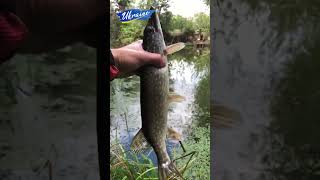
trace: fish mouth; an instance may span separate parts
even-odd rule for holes
[[[156,10],[152,5],[150,9],[151,10],[155,10],[148,21],[148,22],[147,26],[151,26],[158,32],[160,29],[161,28],[159,18]]]

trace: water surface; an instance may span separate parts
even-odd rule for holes
[[[52,52],[39,55],[17,55],[7,63],[0,66],[0,131],[1,135],[0,142],[0,179],[5,180],[28,180],[49,179],[47,162],[50,161],[52,165],[52,178],[62,180],[95,179],[99,179],[97,146],[96,133],[96,57],[95,50],[79,44],[71,47]]]
[[[212,7],[213,16],[211,23],[215,29],[212,29],[213,42],[211,68],[211,90],[212,98],[240,112],[243,120],[242,124],[229,129],[213,129],[214,137],[212,161],[214,164],[211,168],[215,179],[231,180],[246,179],[317,179],[320,153],[318,144],[315,139],[319,137],[317,112],[320,107],[314,102],[318,102],[319,82],[318,70],[319,58],[318,54],[319,44],[318,32],[319,28],[319,4],[314,1],[263,1],[240,0],[236,1],[223,1],[213,2]]]
[[[173,55],[169,56],[170,86],[170,90],[183,96],[187,99],[182,102],[170,104],[168,118],[168,126],[173,128],[183,135],[183,138],[186,139],[191,131],[194,124],[198,126],[206,124],[208,127],[207,116],[205,119],[205,115],[208,115],[208,110],[203,103],[208,105],[209,99],[209,88],[208,83],[209,67],[209,49],[195,49],[191,46],[187,46],[184,50],[178,52]],[[126,79],[114,80],[111,85],[111,116],[111,125],[110,130],[111,142],[118,140],[125,146],[128,148],[134,136],[141,127],[140,100],[140,81],[139,77],[132,77]],[[169,151],[171,151],[172,147],[179,147],[177,143],[178,142],[168,141]],[[155,160],[153,152],[150,156]],[[202,93],[205,97],[200,96]]]

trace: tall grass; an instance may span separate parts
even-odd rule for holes
[[[110,152],[110,179],[120,180],[131,179],[129,180],[150,179],[158,179],[157,176],[157,169],[150,158],[143,154],[139,155],[131,151],[125,151],[125,150],[122,144],[118,143],[114,143],[111,147]]]
[[[190,152],[195,151],[197,152],[196,156],[193,156],[190,160],[190,156],[180,159],[176,160],[176,165],[183,175],[184,179],[200,179],[198,180],[206,179],[210,179],[210,129],[206,127],[194,127],[191,135],[182,143],[187,151],[185,154],[181,148],[177,148],[173,150],[173,155],[172,159],[176,159]],[[136,154],[130,151],[126,151],[123,146],[119,142],[115,142],[111,145],[110,156],[110,179],[122,180],[127,179],[133,180],[146,179],[158,179],[158,169],[152,161],[147,155],[141,154]]]

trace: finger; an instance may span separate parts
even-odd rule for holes
[[[135,45],[136,49],[137,50],[144,50],[142,45],[143,41],[144,40],[140,40],[136,41],[136,45],[135,43],[136,47]]]
[[[142,45],[142,40],[138,40],[128,45],[121,47],[123,48],[135,50],[143,50]]]
[[[146,52],[141,52],[141,54],[139,56],[142,61],[143,61],[145,65],[150,64],[148,65],[152,65],[156,67],[161,68],[165,66],[165,61],[164,57],[159,54]]]

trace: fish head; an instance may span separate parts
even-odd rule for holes
[[[151,7],[150,10],[155,10],[151,16],[148,21],[147,26],[152,27],[154,28],[155,32],[162,32],[161,26],[159,18],[157,11],[154,7]]]
[[[146,26],[144,30],[143,45],[144,50],[155,53],[159,53],[161,54],[165,48],[165,42],[164,42],[162,30],[158,14],[156,11],[154,11],[150,18],[149,19]],[[152,7],[151,6],[150,10],[154,10],[156,9]]]
[[[152,26],[146,26],[145,31],[144,29],[144,34],[147,35],[152,34],[156,32],[155,28]]]

